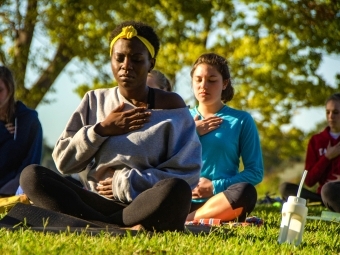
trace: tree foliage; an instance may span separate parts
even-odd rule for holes
[[[236,91],[235,97],[229,105],[251,112],[256,119],[260,133],[266,168],[272,169],[283,160],[302,158],[305,150],[307,134],[295,128],[283,131],[281,127],[290,123],[296,111],[303,107],[322,106],[325,98],[340,88],[340,74],[334,87],[328,84],[323,77],[316,73],[324,54],[340,54],[340,4],[335,0],[292,0],[243,0],[238,1],[224,0],[196,0],[192,1],[174,0],[128,0],[123,2],[111,1],[68,0],[31,0],[21,1],[1,0],[0,5],[0,62],[8,66],[14,71],[17,83],[17,98],[34,108],[43,101],[47,92],[52,91],[54,82],[72,61],[80,62],[79,71],[91,78],[87,84],[81,84],[77,91],[80,95],[89,89],[113,85],[112,76],[108,67],[109,59],[109,34],[116,24],[122,21],[131,19],[143,21],[152,25],[160,36],[161,48],[157,59],[156,68],[162,71],[178,86],[191,86],[180,84],[176,74],[185,67],[189,67],[199,55],[210,50],[228,58]]]
[[[273,133],[271,126],[278,127],[290,123],[291,119],[298,110],[303,107],[323,106],[326,98],[333,93],[339,91],[340,79],[340,74],[337,75],[337,83],[334,87],[327,83],[325,79],[316,72],[321,63],[324,54],[339,54],[340,44],[340,3],[336,1],[318,1],[300,0],[296,1],[274,0],[257,1],[245,0],[244,2],[254,15],[254,21],[250,22],[245,19],[236,26],[244,32],[239,42],[245,45],[238,48],[241,52],[234,51],[234,68],[238,71],[234,75],[241,86],[237,95],[244,109],[253,109],[260,112],[259,125],[264,153],[269,153],[272,160],[276,158],[272,152],[276,152],[278,162],[283,159],[293,159],[297,156],[304,157],[307,141],[312,134],[304,134],[294,128],[287,132],[277,129]]]

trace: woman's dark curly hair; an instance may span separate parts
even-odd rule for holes
[[[234,95],[234,89],[232,85],[229,69],[228,65],[227,60],[223,57],[214,53],[205,53],[200,56],[195,62],[190,73],[191,77],[192,77],[194,72],[198,65],[203,64],[207,64],[212,66],[215,67],[222,76],[223,81],[228,80],[228,84],[225,90],[222,90],[221,99],[222,102],[225,103],[231,101]]]
[[[112,40],[112,39],[122,32],[122,29],[127,26],[133,26],[136,30],[138,35],[143,37],[149,41],[154,48],[155,52],[155,54],[154,58],[156,58],[158,52],[160,47],[160,43],[159,39],[157,35],[152,27],[142,22],[134,21],[126,21],[121,23],[111,32],[109,43],[110,44]]]

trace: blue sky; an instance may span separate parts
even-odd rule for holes
[[[79,83],[83,82],[89,77],[85,77],[80,74],[73,76],[72,80],[68,75],[67,72],[63,72],[58,78],[53,86],[56,92],[47,94],[46,98],[53,101],[49,104],[40,104],[37,108],[40,120],[42,124],[45,139],[48,145],[53,146],[62,132],[70,117],[81,101],[80,97],[73,92]],[[325,119],[324,109],[322,108],[308,109],[303,109],[295,114],[292,120],[292,124],[306,131],[311,130],[319,122]],[[331,84],[335,84],[335,74],[340,72],[340,56],[325,56],[318,72]],[[190,85],[190,78],[189,71],[184,78],[187,84],[187,88],[180,91],[175,91],[184,98],[187,99],[191,92]],[[78,70],[71,64],[67,68],[68,71],[74,71]]]

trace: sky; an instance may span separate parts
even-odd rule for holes
[[[55,93],[49,92],[45,98],[53,101],[49,104],[40,104],[37,109],[42,126],[44,139],[49,146],[53,147],[57,141],[72,114],[80,103],[81,99],[73,90],[81,83],[84,82],[89,78],[80,74],[75,74],[71,80],[70,76],[64,71],[55,82],[53,86]],[[318,108],[304,109],[296,113],[292,120],[292,125],[300,128],[305,131],[308,131],[314,128],[317,124],[325,119],[325,112],[323,107]],[[340,72],[340,56],[325,56],[321,65],[318,71],[331,85],[335,84],[335,74]],[[183,89],[174,91],[185,99],[187,99],[191,92],[190,85],[190,77],[189,72],[184,73],[181,74],[183,79],[187,82],[187,87]],[[75,64],[71,63],[66,67],[68,71],[77,71]]]

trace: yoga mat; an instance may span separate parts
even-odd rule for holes
[[[111,235],[124,235],[122,236],[130,235],[134,236],[140,231],[121,228],[119,226],[102,222],[93,222],[84,220],[79,218],[45,209],[34,206],[21,203],[17,203],[8,213],[5,217],[0,220],[0,228],[5,228],[11,231],[16,231],[20,229],[27,229],[40,232],[49,233],[64,233],[64,232],[95,235],[105,232]],[[204,226],[185,226],[186,233],[191,233],[196,235],[201,234],[209,234],[213,229],[212,227]]]
[[[104,232],[108,232],[114,235],[126,235],[128,231],[131,235],[135,235],[138,231],[121,229],[117,225],[100,222],[92,222],[68,215],[41,208],[34,206],[21,203],[17,203],[0,221],[0,228],[5,228],[14,231],[23,228],[41,232],[47,232],[58,233],[62,232],[83,233],[94,235]]]
[[[322,211],[321,216],[308,216],[305,218],[315,220],[320,220],[336,222],[340,222],[340,213],[333,212],[329,211]]]

